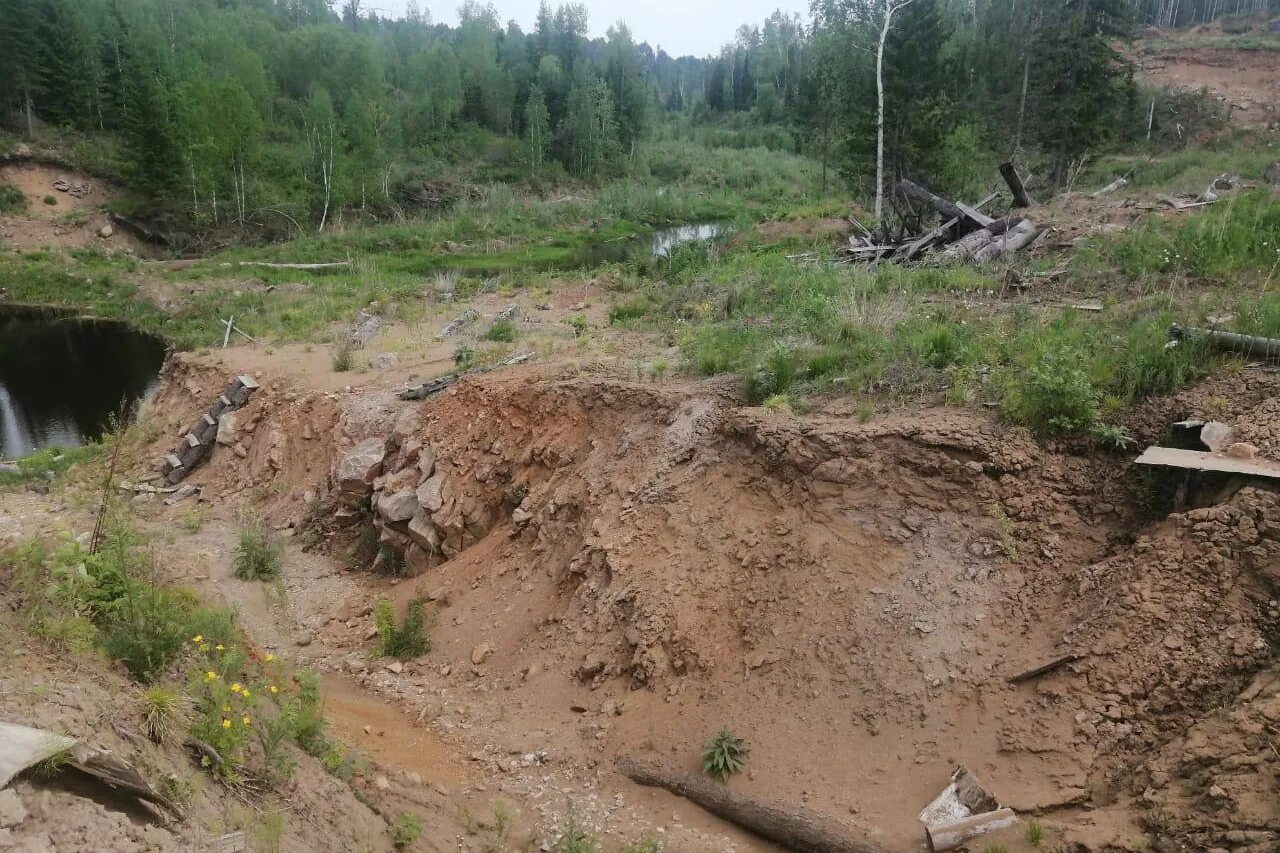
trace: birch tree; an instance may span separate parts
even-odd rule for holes
[[[878,11],[882,17],[880,31],[876,51],[877,129],[876,164],[876,187],[874,207],[874,216],[877,224],[882,224],[884,187],[885,108],[885,93],[883,68],[885,49],[894,14],[909,5],[913,0],[879,0]]]

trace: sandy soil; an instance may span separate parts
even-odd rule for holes
[[[144,256],[150,253],[146,245],[110,222],[106,210],[109,203],[119,197],[120,191],[109,182],[69,169],[28,162],[0,164],[0,182],[16,186],[26,195],[27,209],[21,214],[0,217],[0,244],[20,249],[56,248],[63,249],[97,247],[110,251],[127,251]],[[88,192],[82,197],[55,189],[53,185],[59,180],[86,188]],[[111,235],[105,238],[100,232],[110,226]],[[45,198],[53,199],[54,205],[47,204]]]
[[[1232,124],[1241,127],[1267,129],[1280,117],[1280,49],[1264,50],[1243,50],[1228,48],[1178,47],[1182,40],[1196,36],[1176,33],[1172,41],[1158,43],[1161,51],[1154,55],[1143,56],[1138,59],[1139,78],[1150,84],[1192,90],[1205,89],[1225,105]]]

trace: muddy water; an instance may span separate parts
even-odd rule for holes
[[[47,446],[69,447],[100,439],[117,413],[130,410],[153,391],[167,349],[163,341],[118,322],[80,319],[56,311],[37,308],[0,306],[0,457],[13,458]]]

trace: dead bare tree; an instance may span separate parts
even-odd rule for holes
[[[882,219],[884,194],[884,147],[885,101],[883,62],[887,39],[894,14],[909,5],[912,0],[880,0],[880,10],[883,16],[876,52],[877,123],[876,186],[874,213],[877,226],[883,227]]]

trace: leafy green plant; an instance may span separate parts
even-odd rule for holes
[[[27,204],[25,195],[19,188],[6,183],[0,183],[0,214],[18,213],[26,209]]]
[[[421,836],[423,828],[421,819],[417,814],[405,811],[398,814],[392,823],[390,829],[392,843],[396,850],[405,850]]]
[[[374,607],[374,620],[379,639],[377,655],[405,659],[417,657],[430,651],[431,643],[429,632],[434,620],[435,610],[428,609],[426,599],[416,598],[408,602],[402,622],[397,626],[393,605],[387,598],[379,598]]]
[[[280,557],[281,549],[279,545],[262,525],[255,523],[240,531],[233,566],[235,576],[243,580],[273,580],[279,576],[281,569]]]
[[[1026,825],[1024,836],[1027,842],[1034,846],[1038,846],[1043,842],[1045,835],[1043,826],[1037,819],[1031,818]]]
[[[43,197],[43,204],[50,206],[55,206],[59,203],[56,197],[50,194]]]
[[[465,345],[461,345],[455,349],[454,356],[454,362],[456,367],[460,369],[465,369],[471,366],[475,362],[476,354],[474,350],[470,347]]]
[[[590,328],[589,322],[584,315],[575,315],[564,320],[572,329],[575,337],[580,338],[587,334]]]
[[[505,319],[495,321],[486,332],[484,336],[486,340],[498,342],[513,342],[517,336],[517,330],[515,325],[511,320]]]
[[[744,740],[736,736],[727,727],[723,727],[706,743],[702,756],[702,766],[705,773],[712,778],[720,782],[726,782],[730,776],[740,772],[744,768],[749,749]]]
[[[1079,353],[1064,349],[1055,349],[1043,353],[1039,359],[1013,378],[1004,402],[1004,413],[1013,421],[1026,425],[1042,437],[1090,431],[1096,425],[1098,394],[1081,365],[1086,361]]]

